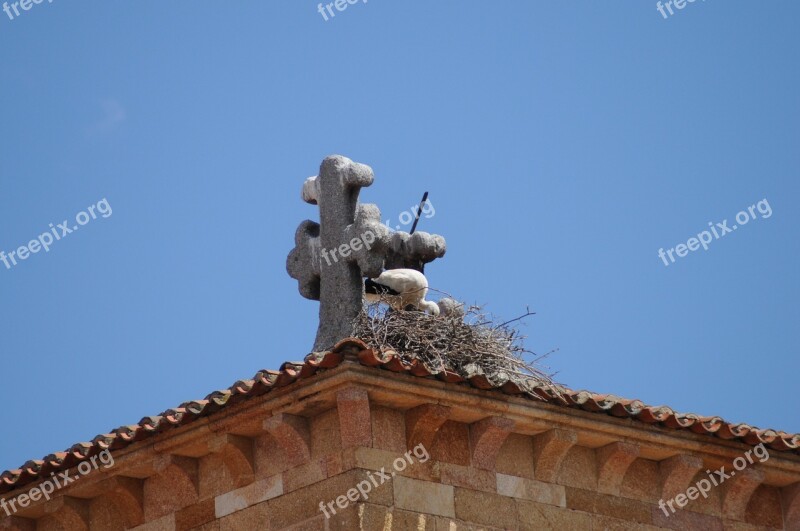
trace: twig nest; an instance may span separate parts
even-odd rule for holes
[[[550,376],[537,365],[538,358],[531,361],[525,360],[528,355],[537,356],[523,346],[524,337],[511,324],[531,314],[499,324],[494,323],[491,317],[482,313],[479,307],[465,305],[451,298],[446,298],[439,302],[443,312],[437,317],[418,311],[391,310],[377,304],[367,306],[353,324],[354,335],[362,340],[372,349],[383,352],[393,351],[402,360],[409,363],[416,360],[435,373],[442,371],[453,372],[467,379],[483,375],[495,386],[500,386],[509,381],[524,389],[533,389],[541,385],[554,390],[554,384]]]

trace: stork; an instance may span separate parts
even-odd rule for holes
[[[415,269],[389,269],[381,273],[377,278],[365,280],[365,295],[368,302],[384,302],[396,310],[404,310],[410,307],[438,316],[440,312],[439,306],[435,302],[424,300],[428,290],[428,283],[425,275]]]

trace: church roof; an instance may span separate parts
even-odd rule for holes
[[[721,439],[738,441],[751,446],[762,444],[775,451],[800,454],[800,435],[742,424],[730,423],[719,417],[677,412],[667,406],[649,406],[638,400],[626,399],[612,395],[563,389],[559,392],[548,386],[525,388],[510,380],[496,380],[480,373],[466,377],[447,371],[433,371],[415,361],[409,364],[393,353],[377,353],[360,340],[351,338],[340,342],[329,352],[308,356],[304,362],[286,362],[276,371],[260,371],[251,379],[238,381],[228,389],[213,392],[203,399],[186,402],[157,416],[144,417],[138,424],[120,427],[106,434],[99,435],[90,441],[76,444],[67,450],[49,455],[40,460],[27,461],[21,468],[3,472],[0,476],[0,494],[10,491],[56,472],[67,470],[107,449],[115,451],[174,428],[186,425],[230,407],[270,392],[314,377],[317,373],[338,367],[344,363],[346,354],[356,358],[362,366],[422,378],[433,378],[455,385],[466,385],[476,388],[582,410],[677,430],[685,430]]]

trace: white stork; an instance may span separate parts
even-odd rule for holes
[[[410,306],[419,310],[428,312],[437,317],[440,313],[439,307],[435,302],[424,300],[428,290],[428,282],[423,273],[413,269],[394,269],[384,271],[377,278],[365,280],[365,295],[368,302],[385,302],[396,310],[404,310]]]

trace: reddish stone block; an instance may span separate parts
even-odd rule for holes
[[[549,482],[553,482],[557,477],[563,461],[571,447],[575,445],[577,441],[577,436],[576,432],[559,429],[553,429],[535,437],[534,440],[534,468],[537,479]]]
[[[175,515],[174,513],[146,523],[136,528],[130,531],[176,531],[175,522]]]
[[[90,521],[93,527],[111,530],[133,528],[144,523],[143,501],[144,497],[143,480],[124,477],[113,477],[103,482],[104,493],[90,502]]]
[[[214,499],[208,499],[196,504],[179,510],[175,515],[175,525],[176,531],[187,531],[215,520],[215,508]]]
[[[221,442],[220,447],[215,450],[215,454],[221,457],[224,466],[231,479],[233,488],[238,488],[253,482],[255,466],[254,459],[254,440],[250,438],[230,434],[226,434],[220,438]]]
[[[657,503],[661,496],[661,478],[659,468],[659,463],[651,460],[639,458],[635,460],[631,465],[620,489],[620,495],[631,498],[638,499],[652,503]]]
[[[383,506],[363,502],[358,504],[356,511],[358,521],[356,529],[363,530],[391,530],[396,525],[394,521],[394,512],[390,508]]]
[[[134,525],[126,525],[123,517],[117,507],[112,503],[106,500],[104,495],[90,501],[90,508],[89,519],[93,529],[102,529],[106,531],[123,531],[137,526],[142,524],[144,520],[140,520]],[[1,523],[3,519],[0,519],[0,530],[4,529]]]
[[[531,500],[540,503],[564,507],[566,506],[565,493],[565,488],[562,486],[531,479],[510,476],[497,473],[497,493],[509,497]]]
[[[307,420],[311,431],[311,457],[315,458],[342,450],[342,438],[340,434],[339,421],[339,411],[335,407]]]
[[[281,448],[284,460],[291,466],[296,466],[306,462],[310,459],[310,432],[308,422],[305,418],[283,413],[271,417],[264,421],[264,429],[273,436]]]
[[[534,478],[533,437],[515,433],[511,433],[506,439],[499,451],[496,459],[495,468],[496,472],[522,477]]]
[[[598,476],[598,491],[610,494],[618,495],[625,475],[629,468],[639,455],[639,446],[628,442],[618,441],[597,449],[596,452]]]
[[[408,448],[412,448],[419,444],[430,450],[433,447],[434,441],[441,427],[447,420],[450,414],[450,408],[436,404],[423,404],[406,412],[406,426],[407,444]]]
[[[784,526],[782,515],[781,493],[778,488],[761,484],[756,490],[749,501],[745,516],[745,521],[757,525],[778,529]],[[786,529],[792,529],[787,522]]]
[[[213,521],[198,527],[191,531],[220,531],[220,520],[215,520]]]
[[[580,511],[570,510],[525,500],[516,500],[519,525],[518,529],[522,531],[537,531],[550,530],[555,531],[570,530],[581,531],[601,528],[592,528],[592,515]],[[631,530],[639,528],[631,527]]]
[[[665,500],[673,499],[677,495],[685,492],[690,485],[694,483],[694,478],[697,473],[703,469],[703,461],[698,457],[685,454],[678,454],[662,461],[659,464],[660,473],[662,478],[662,486],[661,498]]]
[[[270,515],[267,503],[262,503],[247,508],[229,515],[219,520],[219,531],[232,531],[251,530],[265,531],[277,528],[271,526]]]
[[[225,465],[223,456],[217,453],[213,453],[205,456],[199,459],[199,499],[208,499],[237,488],[241,485],[236,485],[236,480],[232,475],[230,470]]]
[[[331,517],[330,522],[334,522],[334,517],[353,510],[362,499],[356,502],[348,501],[346,497],[349,490],[357,488],[358,483],[367,480],[367,471],[357,469],[316,483],[266,502],[268,509],[266,513],[270,517],[269,529],[283,529],[323,514],[319,504],[334,503],[334,513],[327,509]],[[387,481],[367,492],[367,502],[375,504],[389,506],[393,505],[393,489],[394,481]],[[342,496],[343,504],[347,507],[343,509],[336,506],[335,501]],[[241,529],[252,529],[246,526]],[[263,529],[259,527],[254,529]]]
[[[663,530],[663,528],[650,525],[640,524],[601,515],[592,515],[591,520],[592,530],[601,531],[658,531]]]
[[[781,489],[782,506],[784,513],[784,520],[786,529],[800,529],[800,483],[795,483]]]
[[[216,518],[221,518],[255,505],[277,497],[284,493],[283,486],[283,479],[281,475],[275,475],[239,489],[225,493],[215,498],[215,514]]]
[[[407,440],[405,430],[404,414],[402,412],[384,407],[371,405],[373,445],[375,449],[381,449],[401,453],[406,452],[406,444]]]
[[[593,449],[575,445],[569,448],[561,462],[555,479],[553,482],[578,488],[589,490],[597,490],[598,475],[596,454]]]
[[[466,466],[470,465],[469,425],[453,421],[446,421],[441,427],[432,448],[428,447],[430,455],[435,461],[447,462]]]
[[[506,529],[515,529],[517,525],[517,514],[515,500],[501,495],[475,491],[470,489],[456,488],[455,493],[455,515],[458,519],[477,524],[494,526]]]
[[[36,531],[36,521],[30,519],[22,518],[14,516],[6,518],[4,514],[0,519],[0,530],[7,531]]]
[[[285,492],[290,492],[325,479],[328,476],[327,471],[327,457],[322,457],[300,466],[288,470],[283,473],[283,486]]]
[[[439,469],[441,482],[448,485],[467,488],[480,491],[495,493],[497,488],[497,476],[493,471],[474,469],[476,468],[466,467],[450,463],[439,463]]]
[[[340,509],[325,522],[328,531],[360,531],[364,529],[362,526],[362,503],[358,503],[344,509]]]
[[[294,525],[287,528],[286,527],[286,531],[327,531],[326,524],[328,523],[324,517],[325,516],[320,515],[320,516],[312,518]]]
[[[470,444],[472,452],[472,465],[478,468],[489,470],[495,470],[497,456],[506,439],[514,428],[514,421],[500,417],[488,417],[470,425],[469,430]]]
[[[326,460],[326,468],[328,477],[332,477],[350,470],[356,467],[356,452],[363,450],[360,448],[352,448],[333,453],[331,453],[325,456]]]
[[[454,487],[437,483],[416,480],[396,475],[394,479],[394,505],[399,508],[410,511],[440,516],[455,517],[454,500]]]
[[[641,524],[653,524],[652,505],[635,500],[617,497],[578,488],[566,487],[566,504],[567,508],[593,514],[599,514]]]
[[[279,474],[292,466],[285,460],[280,458],[283,450],[275,438],[271,434],[265,434],[256,439],[254,447],[255,479],[259,480]]]
[[[367,391],[361,388],[348,388],[337,392],[337,407],[342,443],[342,449],[355,446],[372,447],[372,422],[369,397]]]
[[[389,472],[393,471],[393,464],[395,459],[402,458],[402,454],[371,448],[356,448],[354,452],[355,466],[362,469],[376,471],[382,468]]]
[[[188,506],[197,503],[199,482],[198,473],[198,464],[196,459],[183,457],[171,456],[168,466],[160,473],[145,480],[144,485],[144,513],[145,521],[149,522]]]
[[[393,530],[436,531],[436,516],[402,510],[398,509],[394,509],[389,514],[389,519],[385,519],[382,526],[376,527],[366,525],[362,526],[364,530],[382,530],[386,531]],[[368,522],[363,523],[368,525]]]
[[[728,473],[732,476],[719,486],[724,491],[722,508],[723,514],[726,518],[743,521],[749,502],[755,491],[762,484],[764,477],[764,473],[756,469],[747,468],[738,471],[732,470]]]
[[[493,526],[491,526],[472,524],[462,521],[454,519],[442,517],[434,517],[436,531],[507,531]]]
[[[679,509],[673,514],[668,507],[666,515],[657,505],[652,508],[652,523],[659,527],[678,530],[684,530],[723,531],[723,524],[721,519],[715,516],[698,513],[684,509]]]

